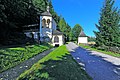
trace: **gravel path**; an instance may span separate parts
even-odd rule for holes
[[[120,80],[120,58],[113,57],[99,52],[87,50],[77,46],[77,45],[71,42],[70,43],[66,45],[68,49],[71,53],[74,58],[79,64],[83,66],[83,67],[86,71],[93,79],[94,80]]]
[[[37,62],[42,58],[48,54],[52,51],[54,50],[54,48],[49,50],[48,50],[33,57],[34,58],[30,58],[30,59],[25,61],[19,65],[17,65],[17,66],[6,71],[2,73],[0,73],[0,80],[16,80],[17,77],[26,70],[30,68],[31,68],[32,65]]]

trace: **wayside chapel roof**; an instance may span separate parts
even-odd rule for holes
[[[79,35],[79,37],[87,37],[85,33],[82,31],[81,31]]]
[[[51,16],[52,18],[52,16],[49,10],[51,9],[49,8],[51,7],[47,6],[47,11],[44,12],[40,15],[45,16]]]
[[[41,14],[43,16],[51,16],[52,18],[52,15],[47,11]]]
[[[53,35],[63,35],[63,33],[57,30],[54,30],[53,33]]]

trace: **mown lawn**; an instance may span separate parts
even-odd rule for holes
[[[114,53],[109,51],[105,51],[99,50],[95,48],[93,48],[87,45],[80,44],[79,46],[84,47],[82,48],[88,49],[99,52],[110,55],[115,57],[119,57],[120,59],[120,54],[118,53]]]
[[[30,45],[28,46],[21,47],[11,48],[6,48],[0,49],[0,72],[4,71],[19,64],[20,63],[36,55],[50,48],[50,46],[46,45]]]
[[[81,67],[72,57],[68,52],[66,48],[66,46],[61,46],[59,47],[45,57],[32,66],[32,68],[26,71],[17,78],[17,80],[92,80]]]

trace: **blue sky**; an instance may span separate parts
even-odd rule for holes
[[[93,31],[95,30],[96,32],[97,28],[96,29],[95,24],[97,24],[100,16],[100,12],[101,8],[103,5],[104,0],[52,0],[53,6],[58,15],[62,15],[65,19],[68,24],[72,27],[76,24],[80,24],[83,28],[85,33],[86,33],[86,35],[90,36],[94,36],[94,35]],[[115,6],[119,7],[120,10],[120,0],[116,0],[115,5]]]

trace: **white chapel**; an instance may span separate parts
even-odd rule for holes
[[[30,26],[28,27],[33,27],[31,29],[33,30],[28,30],[23,33],[27,34],[25,35],[29,37],[33,37],[33,38],[39,40],[41,42],[48,42],[52,44],[54,46],[60,46],[64,44],[64,36],[62,32],[58,31],[56,26],[58,25],[56,23],[49,11],[49,5],[47,8],[47,11],[46,11],[40,15],[40,19],[39,28],[33,28],[34,27],[36,26],[32,25],[34,26]],[[32,36],[31,35],[32,33]]]
[[[87,44],[88,42],[88,38],[84,32],[82,31],[81,31],[78,37],[78,44]]]

